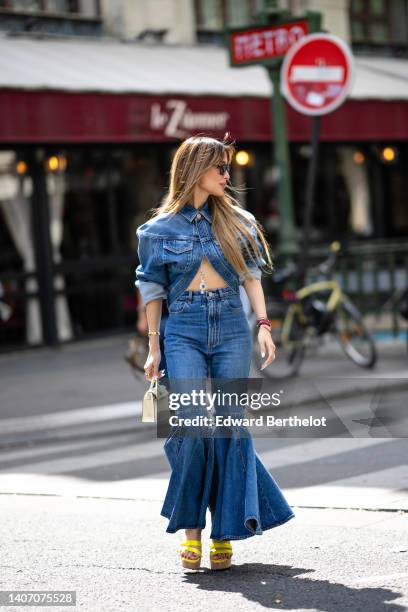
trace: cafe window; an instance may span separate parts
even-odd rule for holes
[[[195,0],[195,12],[197,35],[198,40],[202,42],[223,42],[223,31],[225,27],[238,27],[247,25],[255,22],[256,14],[262,10],[263,6],[262,0],[242,0],[238,2],[235,0]]]
[[[40,11],[42,8],[42,4],[41,0],[0,0],[0,7],[17,11]]]
[[[351,37],[354,50],[364,52],[379,49],[383,53],[394,55],[405,55],[408,50],[408,0],[394,0],[390,2],[386,0],[352,0],[350,4],[350,15]]]
[[[47,0],[47,9],[49,12],[60,13],[79,13],[79,0]]]
[[[44,13],[62,15],[76,14],[91,17],[95,17],[99,16],[100,12],[99,0],[0,0],[0,8],[7,9],[11,12],[29,12]]]
[[[103,34],[103,26],[100,8],[100,0],[0,0],[0,31],[27,32],[38,34],[48,34],[66,36],[99,36]]]

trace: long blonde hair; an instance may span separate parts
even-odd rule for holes
[[[174,156],[171,164],[169,189],[158,208],[153,209],[153,216],[165,213],[175,214],[181,210],[186,203],[192,203],[195,185],[203,174],[214,165],[224,163],[224,155],[227,154],[228,164],[232,161],[235,151],[234,144],[226,133],[222,141],[203,135],[196,135],[186,139],[179,146]],[[257,235],[264,249],[267,261],[266,265],[262,266],[263,271],[273,271],[271,252],[262,227],[257,221],[253,221],[248,213],[231,193],[236,193],[240,190],[227,184],[228,193],[218,196],[209,195],[208,201],[212,219],[213,232],[226,258],[236,271],[240,275],[249,271],[239,244],[243,244],[250,258],[253,257],[247,245],[245,237],[249,243],[256,257],[263,257],[254,235]]]

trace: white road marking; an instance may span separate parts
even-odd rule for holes
[[[117,418],[134,417],[136,423],[136,417],[141,416],[141,401],[119,403],[102,406],[93,407],[70,410],[48,414],[0,419],[0,434],[10,434],[35,431],[40,431],[47,428],[53,428],[74,425],[100,422],[110,420]]]

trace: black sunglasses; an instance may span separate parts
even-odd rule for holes
[[[227,163],[222,163],[224,164],[220,164],[216,165],[219,171],[221,176],[222,176],[226,173],[225,172],[231,173],[230,172],[231,165]]]

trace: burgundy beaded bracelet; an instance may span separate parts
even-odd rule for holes
[[[257,326],[259,327],[263,326],[267,326],[267,327],[271,328],[271,323],[269,319],[265,318],[259,318],[261,319],[257,319]]]

